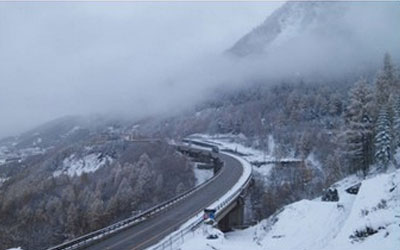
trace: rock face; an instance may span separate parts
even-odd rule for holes
[[[337,189],[333,188],[330,188],[324,192],[322,197],[321,198],[322,201],[330,201],[334,202],[339,201],[339,197]]]
[[[347,193],[356,195],[356,193],[357,195],[361,185],[361,183],[358,183],[358,184],[352,186],[347,189],[346,190]]]
[[[337,2],[307,2],[309,1],[293,2],[289,1],[277,10],[260,25],[239,40],[229,51],[231,53],[238,56],[245,56],[258,54],[267,52],[277,46],[299,35],[299,34],[322,24],[327,20],[338,17],[346,7],[342,4]]]

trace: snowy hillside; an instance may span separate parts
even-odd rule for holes
[[[79,176],[83,173],[95,172],[97,170],[101,167],[112,162],[112,158],[108,156],[104,156],[100,153],[96,154],[91,154],[87,155],[82,158],[77,158],[74,154],[64,159],[63,164],[61,169],[56,170],[53,174],[54,178],[62,174],[66,174],[70,176],[74,176],[75,175]]]
[[[194,186],[196,179],[188,161],[163,139],[156,142],[136,141],[134,123],[109,119],[77,119],[66,117],[41,126],[18,136],[0,140],[0,222],[0,250],[21,245],[21,249],[44,249],[89,232],[106,226],[130,216],[133,210],[144,210],[170,198]],[[197,182],[206,181],[213,174],[203,170]],[[28,219],[30,227],[26,227]]]
[[[201,229],[197,231],[194,238],[184,243],[181,250],[210,249],[245,249],[291,250],[298,249],[305,250],[318,249],[333,250],[376,249],[395,250],[400,246],[400,170],[391,173],[378,175],[363,181],[357,195],[349,194],[345,190],[360,181],[356,176],[351,176],[335,184],[334,187],[338,189],[340,201],[336,202],[322,202],[320,198],[313,200],[302,200],[286,206],[274,215],[255,226],[242,231],[237,231],[225,234],[225,237],[215,240],[206,240]]]
[[[252,54],[259,54],[274,49],[274,47],[278,46],[305,32],[314,28],[317,24],[320,25],[322,20],[332,18],[340,13],[344,6],[334,2],[312,2],[302,1],[300,2],[288,2],[266,19],[261,25],[257,27],[238,41],[230,50],[234,54],[241,56],[244,56]]]

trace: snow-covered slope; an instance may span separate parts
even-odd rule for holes
[[[367,180],[363,182],[360,191],[355,200],[350,212],[349,216],[338,234],[328,245],[326,249],[389,249],[399,249],[400,243],[400,169],[395,172],[390,174],[383,174]],[[365,237],[360,235],[368,229],[372,229],[373,234]]]
[[[112,162],[112,158],[108,156],[105,156],[100,153],[93,153],[80,158],[73,154],[70,156],[64,159],[63,164],[61,169],[56,170],[53,174],[54,178],[62,174],[66,174],[70,176],[75,176],[75,175],[79,176],[83,173],[87,173],[96,171],[101,167]]]
[[[323,202],[319,199],[311,200],[302,200],[286,206],[279,212],[255,226],[245,230],[225,234],[225,238],[214,240],[207,240],[200,229],[194,238],[184,243],[182,250],[228,249],[233,250],[237,249],[300,250],[315,250],[319,249],[330,250],[363,249],[376,250],[380,249],[391,250],[398,250],[400,245],[400,170],[391,173],[379,175],[363,181],[359,191],[358,195],[349,194],[344,190],[360,181],[354,176],[349,177],[334,185],[338,190],[340,198],[339,202]]]
[[[340,14],[345,6],[334,2],[312,2],[305,1],[295,2],[289,1],[267,18],[264,22],[242,38],[229,50],[233,53],[240,56],[244,56],[252,54],[259,54],[271,50],[275,47],[288,41],[302,33],[313,28],[318,24],[321,25],[323,20],[329,19]]]

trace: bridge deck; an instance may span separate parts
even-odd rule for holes
[[[199,190],[191,196],[179,202],[171,208],[133,227],[112,236],[87,248],[91,250],[99,249],[106,250],[135,250],[144,249],[156,243],[166,236],[179,228],[182,224],[218,199],[231,189],[239,179],[242,174],[243,169],[239,161],[227,155],[220,153],[220,157],[225,162],[224,166],[221,170],[221,174],[210,183]]]

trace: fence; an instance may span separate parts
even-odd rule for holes
[[[106,227],[79,237],[56,246],[50,248],[47,250],[66,250],[79,249],[83,247],[86,247],[96,242],[104,239],[116,233],[131,227],[145,220],[170,207],[180,201],[190,196],[198,190],[205,186],[219,176],[221,172],[219,172],[202,184],[191,189],[173,198],[151,208],[137,215],[128,218],[118,222]]]
[[[86,247],[106,238],[116,233],[131,227],[141,222],[170,207],[180,201],[190,196],[197,191],[211,182],[221,174],[221,171],[220,171],[208,180],[200,185],[193,188],[171,199],[153,207],[135,216],[130,217],[106,227],[79,237],[48,249],[49,250],[65,250],[80,249]],[[203,221],[201,215],[200,217],[188,225],[181,229],[180,229],[161,241],[149,249],[156,250],[172,249],[174,244],[178,244],[184,241],[184,237],[190,232],[193,232]],[[236,199],[247,186],[251,178],[251,171],[244,184],[237,190],[221,202],[216,205],[216,216],[227,206]],[[202,146],[209,147],[205,142]]]
[[[186,226],[176,231],[168,236],[152,247],[149,248],[149,250],[173,250],[177,248],[181,244],[184,242],[185,238],[190,232],[194,232],[201,224],[203,220],[202,216],[197,215],[198,219]],[[252,176],[251,170],[244,182],[236,191],[220,202],[217,201],[215,205],[216,213],[216,217],[228,206],[238,198],[243,191],[249,184],[251,180]]]

